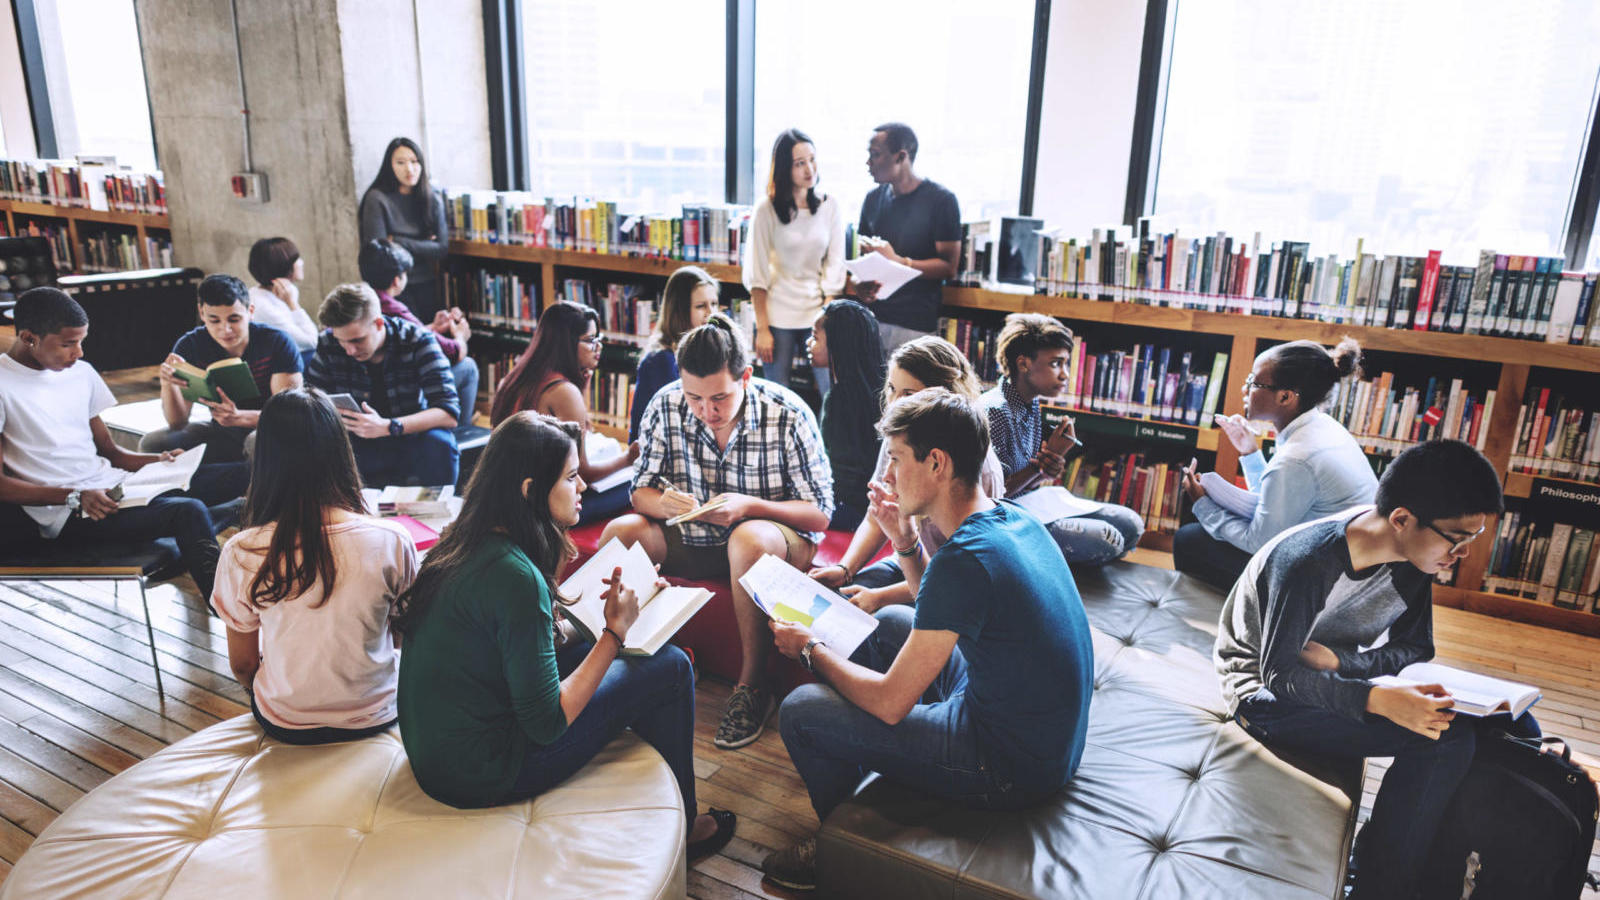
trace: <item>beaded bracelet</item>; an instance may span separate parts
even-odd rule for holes
[[[920,539],[912,541],[914,542],[905,549],[896,547],[895,552],[897,556],[909,558],[917,554],[920,550]]]

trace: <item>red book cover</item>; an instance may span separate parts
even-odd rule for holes
[[[440,534],[429,526],[411,516],[399,515],[391,518],[393,522],[402,526],[412,538],[418,551],[429,549],[437,543]]]
[[[1413,330],[1424,331],[1428,329],[1438,281],[1442,251],[1433,250],[1428,253],[1424,266],[1415,315],[1413,319]]]

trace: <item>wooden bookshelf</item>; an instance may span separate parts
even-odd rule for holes
[[[133,228],[139,254],[145,268],[159,268],[159,262],[150,258],[146,242],[149,231],[170,231],[170,220],[167,215],[113,210],[97,210],[79,207],[0,199],[0,211],[4,217],[6,233],[12,236],[19,236],[18,219],[51,219],[63,221],[67,230],[72,258],[72,271],[85,274],[106,271],[102,268],[90,267],[79,257],[82,253],[82,240],[79,233],[80,222]]]

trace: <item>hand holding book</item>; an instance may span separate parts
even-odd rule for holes
[[[609,577],[603,583],[607,586],[603,596],[605,629],[611,631],[621,644],[625,644],[628,631],[638,619],[640,610],[638,598],[635,592],[623,584],[621,566],[616,566]],[[621,653],[623,646],[617,646],[617,652]]]

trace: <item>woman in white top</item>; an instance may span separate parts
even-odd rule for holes
[[[794,128],[781,132],[773,146],[767,195],[755,207],[743,261],[743,282],[753,301],[756,318],[755,349],[768,379],[787,387],[794,358],[804,353],[811,326],[829,298],[842,291],[845,281],[844,258],[844,222],[837,199],[815,192],[819,178],[814,147],[809,137]],[[825,396],[830,385],[826,370],[813,369],[819,392]]]
[[[269,736],[290,744],[322,744],[365,737],[390,727],[395,723],[399,659],[390,623],[393,605],[415,578],[419,564],[413,540],[402,527],[365,515],[352,448],[335,407],[323,392],[308,388],[279,392],[262,408],[241,531],[221,550],[211,604],[226,625],[230,666],[251,697],[254,716]]]
[[[251,248],[247,269],[258,285],[249,289],[250,301],[253,307],[253,322],[280,329],[289,335],[302,353],[315,349],[320,331],[300,304],[297,282],[304,279],[304,263],[295,244],[285,236],[258,240]]]

